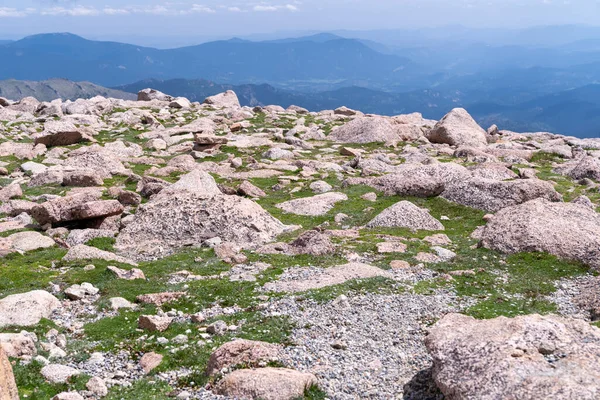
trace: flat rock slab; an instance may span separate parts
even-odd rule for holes
[[[293,370],[281,368],[261,368],[257,369],[243,369],[237,370],[225,376],[220,382],[215,390],[217,394],[228,396],[235,398],[251,399],[274,400],[291,400],[303,397],[304,393],[312,386],[317,384],[317,380],[314,375]]]
[[[288,213],[306,216],[319,216],[324,215],[332,209],[337,202],[348,200],[348,196],[343,193],[335,192],[326,193],[310,197],[292,200],[282,203],[276,205],[276,207]]]
[[[62,260],[65,261],[90,260],[97,259],[108,261],[113,261],[130,265],[137,266],[137,263],[127,258],[116,255],[116,254],[93,247],[81,244],[82,245],[77,245],[69,249],[69,250]]]
[[[265,291],[284,292],[299,292],[341,284],[350,280],[378,277],[393,278],[393,275],[389,272],[367,264],[357,263],[351,263],[324,269],[316,268],[312,269],[302,268],[292,268],[282,275],[279,281],[268,283],[264,286]]]
[[[15,233],[5,238],[0,238],[0,254],[7,254],[15,252],[21,252],[21,253],[39,249],[52,247],[56,244],[54,240],[37,232],[31,231],[21,232]]]

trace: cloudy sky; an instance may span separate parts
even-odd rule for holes
[[[499,28],[572,23],[600,25],[600,0],[337,0],[267,0],[261,1],[209,0],[0,0],[0,38],[14,38],[35,33],[68,31],[92,38],[114,39],[176,37],[212,38],[238,36],[279,31],[329,31],[339,29],[357,30],[410,28],[459,24],[467,26]]]

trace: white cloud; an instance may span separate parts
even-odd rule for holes
[[[253,10],[259,12],[272,12],[282,10],[293,11],[298,11],[298,7],[292,4],[280,5],[274,5],[260,4],[255,6],[254,5]]]
[[[97,9],[90,7],[78,6],[73,8],[55,7],[47,9],[42,10],[41,15],[61,16],[95,16],[101,13]]]
[[[193,4],[191,10],[189,11],[196,13],[214,13],[217,12],[213,9],[209,7],[202,5],[197,4]]]
[[[103,11],[104,14],[109,15],[125,15],[130,14],[130,11],[126,9],[118,8],[104,8]]]
[[[245,7],[220,5],[215,8],[202,4],[192,4],[186,7],[184,3],[163,2],[162,4],[107,6],[100,8],[84,5],[79,5],[71,3],[72,0],[51,0],[55,3],[55,7],[49,7],[38,10],[31,8],[21,9],[10,7],[0,7],[0,18],[7,17],[24,17],[28,15],[37,14],[45,16],[97,16],[101,15],[112,16],[140,14],[145,14],[163,16],[171,16],[186,15],[198,13],[213,14],[220,10],[224,10],[234,13],[242,13],[252,10],[256,12],[264,12],[287,11],[294,12],[298,10],[297,2],[281,5],[270,4],[265,2],[257,3],[247,10]]]
[[[14,8],[2,7],[0,7],[0,18],[7,17],[23,17],[32,12],[33,9],[28,9],[24,11],[22,10],[18,10]]]
[[[253,10],[258,12],[262,12],[269,11],[267,12],[277,11],[278,9],[278,7],[274,6],[261,5],[257,5],[253,7]]]

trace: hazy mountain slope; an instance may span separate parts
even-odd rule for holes
[[[447,98],[438,92],[429,90],[423,90],[406,93],[390,93],[359,87],[348,87],[335,90],[313,93],[296,92],[279,89],[266,84],[258,85],[249,84],[241,85],[218,84],[207,80],[194,80],[177,79],[173,80],[145,80],[131,84],[115,87],[115,89],[135,93],[144,88],[151,87],[171,95],[185,97],[193,101],[202,101],[207,97],[230,89],[236,91],[242,105],[252,106],[277,104],[286,107],[293,104],[304,107],[312,111],[327,109],[334,109],[343,105],[369,113],[375,113],[390,115],[419,111],[429,118],[441,118],[453,105],[452,98]]]
[[[513,106],[503,106],[492,103],[482,103],[470,105],[470,110],[479,120],[489,123],[499,123],[510,129],[522,131],[548,131],[582,137],[600,137],[600,84],[594,84],[575,89],[547,95]]]
[[[301,106],[313,111],[325,109],[334,109],[344,105],[368,113],[388,115],[416,112],[421,112],[425,118],[439,119],[454,107],[467,107],[476,119],[485,127],[497,123],[501,128],[518,131],[547,131],[584,137],[600,136],[600,85],[589,85],[577,89],[536,97],[525,102],[518,102],[518,91],[511,97],[511,87],[507,87],[503,95],[505,99],[511,98],[511,104],[499,103],[488,100],[477,101],[475,95],[459,94],[451,90],[419,90],[401,93],[392,93],[357,87],[349,87],[316,93],[295,92],[278,89],[268,85],[238,85],[218,84],[205,80],[191,80],[178,79],[165,81],[155,80],[147,80],[128,85],[117,87],[117,89],[133,93],[147,87],[152,87],[174,96],[183,96],[195,101],[201,101],[206,97],[230,89],[236,91],[242,104],[247,106],[278,104],[286,107],[293,104]],[[493,90],[485,97],[493,100]]]
[[[409,80],[412,75],[421,72],[410,60],[399,56],[382,54],[355,40],[341,39],[322,41],[302,41],[286,43],[252,42],[237,40],[211,42],[195,46],[163,50],[112,42],[102,42],[87,40],[72,34],[46,34],[32,36],[0,46],[0,79],[46,80],[57,76],[77,81],[85,80],[106,86],[113,86],[150,78],[200,78],[235,84],[244,83],[273,83],[285,85],[295,82],[306,84],[352,80],[381,85],[391,81]]]
[[[114,89],[110,89],[87,82],[74,82],[63,79],[53,79],[45,81],[28,81],[8,80],[0,81],[0,96],[13,100],[19,100],[25,97],[31,96],[36,98],[41,101],[50,101],[58,98],[74,100],[78,98],[90,98],[96,96],[100,96],[125,99],[136,99],[135,95]]]
[[[115,89],[132,93],[136,93],[142,89],[150,87],[156,89],[173,96],[187,97],[190,101],[197,101],[201,102],[207,97],[229,90],[234,90],[238,96],[242,105],[247,106],[266,105],[279,104],[288,106],[306,98],[308,96],[301,94],[296,94],[276,88],[267,84],[256,85],[252,84],[240,85],[221,84],[206,80],[197,80],[177,79],[169,80],[147,79],[130,84],[115,87]]]

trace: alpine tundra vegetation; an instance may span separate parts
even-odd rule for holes
[[[600,280],[600,218],[596,210],[600,200],[600,139],[582,139],[543,132],[521,133],[479,126],[465,109],[454,109],[438,122],[418,115],[378,116],[346,108],[313,112],[297,106],[242,107],[233,90],[209,97],[201,104],[145,88],[135,100],[99,98],[44,102],[28,97],[15,102],[0,97],[0,399],[279,399],[600,399]]]

